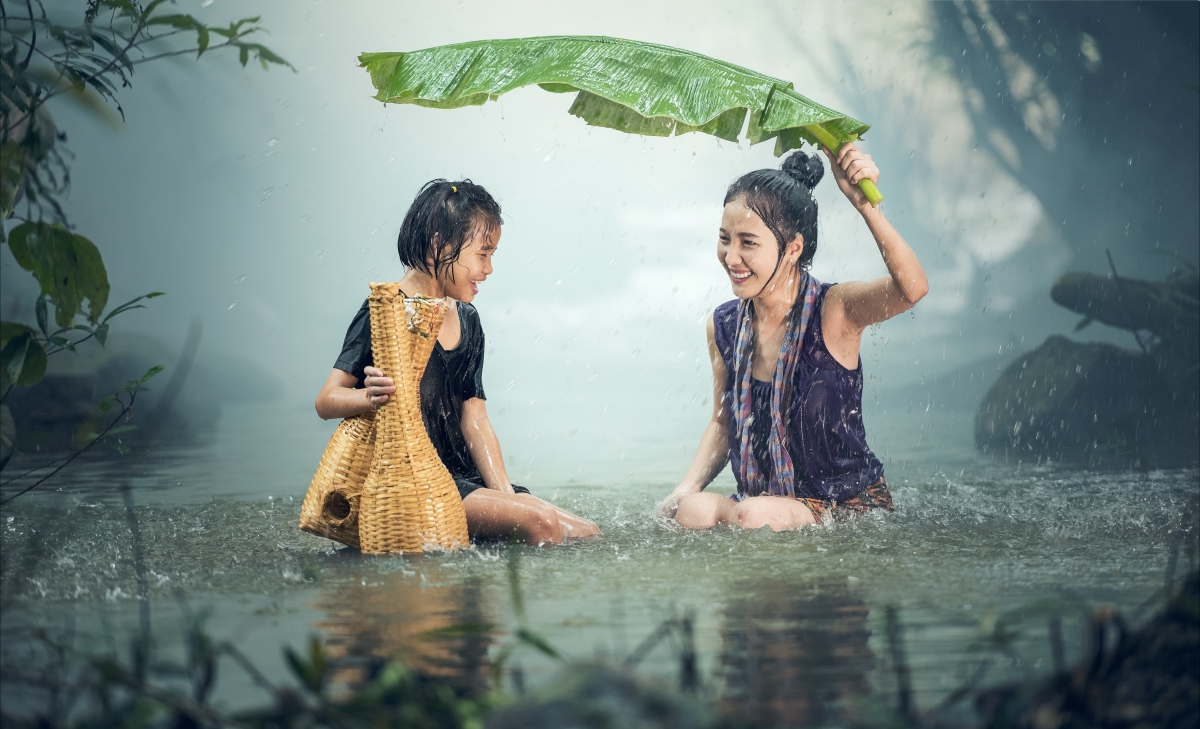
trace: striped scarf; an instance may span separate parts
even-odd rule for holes
[[[804,340],[821,283],[804,271],[797,300],[792,309],[772,380],[770,411],[772,425],[768,441],[772,467],[769,479],[764,476],[756,459],[751,444],[750,428],[753,420],[753,411],[751,391],[754,336],[754,311],[752,300],[739,301],[734,358],[735,370],[733,400],[734,427],[740,454],[740,471],[738,480],[747,496],[764,494],[795,497],[795,474],[791,457],[787,447],[788,440],[784,415],[790,402],[791,389]]]

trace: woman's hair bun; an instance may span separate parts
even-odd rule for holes
[[[824,176],[824,165],[816,154],[810,156],[802,151],[797,150],[787,157],[783,163],[781,168],[784,173],[795,179],[810,190],[815,187]]]

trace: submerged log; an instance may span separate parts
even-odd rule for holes
[[[1157,282],[1082,273],[1068,273],[1059,278],[1051,290],[1051,298],[1057,304],[1098,322],[1126,330],[1147,330],[1162,338],[1172,338],[1188,330],[1195,330],[1200,319],[1200,277],[1188,276]]]
[[[1137,333],[1148,332],[1158,339],[1147,346],[1139,335],[1138,340],[1146,353],[1153,353],[1171,365],[1194,368],[1200,350],[1200,277],[1195,274],[1176,274],[1161,282],[1131,279],[1115,275],[1105,276],[1081,273],[1068,273],[1059,278],[1050,291],[1052,300],[1061,306],[1084,316],[1077,330],[1096,322]]]

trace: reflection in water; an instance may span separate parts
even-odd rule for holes
[[[845,714],[846,704],[866,695],[869,689],[866,673],[874,667],[875,658],[867,643],[871,633],[867,627],[868,607],[861,597],[847,589],[844,582],[824,582],[802,585],[782,583],[745,585],[726,606],[720,630],[722,641],[720,669],[726,686],[720,702],[726,712],[770,726],[823,726],[835,723]]]
[[[442,679],[464,693],[483,693],[488,687],[488,652],[492,639],[483,605],[482,589],[477,576],[455,581],[436,579],[436,571],[430,570],[427,579],[414,580],[412,574],[401,571],[378,575],[378,579],[333,583],[321,593],[317,607],[325,612],[326,617],[314,626],[324,632],[327,657],[334,669],[330,677],[336,685],[353,686],[364,681],[387,660],[398,658],[422,677]]]

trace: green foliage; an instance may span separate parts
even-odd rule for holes
[[[503,673],[509,661],[520,648],[528,647],[560,663],[566,662],[564,656],[543,636],[531,628],[525,608],[523,592],[520,579],[520,554],[514,534],[508,551],[506,564],[511,605],[518,624],[513,640],[499,649],[492,663],[492,682],[498,689],[501,685]],[[492,626],[484,624],[476,627],[479,632],[489,632]]]
[[[62,24],[64,13],[49,17],[42,0],[29,0],[21,6],[5,4],[0,32],[0,221],[19,220],[15,228],[0,227],[0,243],[8,243],[15,261],[38,280],[41,289],[34,308],[40,332],[22,324],[4,322],[0,379],[4,387],[37,385],[45,373],[47,357],[93,339],[105,346],[112,317],[143,307],[142,301],[163,295],[160,291],[138,296],[103,315],[110,291],[107,272],[98,249],[89,239],[72,231],[60,201],[70,188],[69,154],[61,148],[67,137],[58,130],[46,106],[50,100],[62,96],[107,121],[114,121],[109,104],[125,119],[117,96],[119,89],[129,87],[137,65],[173,56],[235,48],[244,67],[252,56],[266,69],[272,64],[293,67],[268,48],[247,38],[263,31],[258,16],[237,20],[224,27],[210,26],[187,14],[159,13],[168,0],[88,0],[78,24]],[[123,417],[130,413],[134,396],[161,367],[126,385],[127,404],[115,396],[100,402],[101,413],[121,402]],[[173,47],[163,42],[178,35],[195,34],[195,47]],[[87,448],[102,435],[132,429],[131,425],[115,427],[115,421],[99,434],[88,433]],[[14,431],[6,424],[2,466],[10,457]],[[53,305],[55,329],[51,332],[49,307]],[[76,324],[79,315],[86,316],[87,324]],[[16,214],[22,201],[24,215]]]
[[[215,47],[233,47],[239,49],[239,60],[242,66],[246,66],[252,52],[264,70],[269,70],[269,64],[286,66],[295,70],[288,62],[261,44],[243,41],[245,37],[261,30],[258,24],[260,17],[256,16],[232,22],[225,28],[207,26],[189,15],[177,14],[149,18],[147,25],[164,25],[187,31],[194,31],[197,35],[197,59],[209,48],[211,36],[216,35],[226,40]]]
[[[315,636],[310,638],[309,653],[307,660],[298,654],[290,647],[285,648],[285,657],[294,675],[311,691],[319,695],[324,693],[326,682],[326,664],[323,646]]]
[[[34,330],[22,324],[11,322],[0,322],[0,378],[6,383],[29,387],[37,383],[44,375],[47,363],[47,356]]]
[[[48,16],[42,2],[26,3],[26,12],[7,11],[0,33],[0,74],[6,103],[0,115],[0,139],[4,152],[0,190],[0,216],[10,218],[23,196],[30,208],[27,219],[40,219],[47,212],[60,223],[67,223],[59,199],[69,186],[69,169],[56,144],[65,140],[44,108],[48,100],[60,96],[76,102],[95,115],[106,117],[110,103],[124,120],[124,112],[117,98],[119,89],[130,87],[136,66],[166,57],[193,53],[197,56],[223,48],[237,49],[243,67],[254,56],[266,70],[272,64],[292,68],[288,62],[268,48],[247,38],[264,32],[257,16],[231,22],[227,27],[210,26],[187,14],[160,14],[166,0],[153,0],[143,5],[129,0],[94,0],[88,3],[78,24],[63,24]],[[182,48],[165,46],[162,42],[180,34],[195,35],[195,46]]]
[[[6,142],[0,149],[0,219],[7,219],[12,216],[16,202],[18,191],[25,165],[24,154],[20,146],[14,142]],[[3,236],[3,229],[0,227],[0,236]]]
[[[23,223],[12,230],[9,236],[9,246],[15,260],[23,269],[32,273],[40,284],[42,296],[47,297],[55,304],[55,322],[61,329],[71,327],[77,315],[83,312],[83,301],[87,298],[89,305],[86,315],[90,323],[97,324],[107,302],[110,289],[107,274],[99,250],[91,241],[80,235],[72,233],[61,225],[52,223]]]
[[[777,156],[806,142],[818,145],[818,129],[841,144],[859,138],[870,126],[802,97],[790,83],[686,50],[602,36],[557,36],[534,38],[475,41],[400,53],[363,53],[358,60],[370,73],[379,101],[447,109],[482,104],[516,88],[535,84],[554,93],[579,92],[569,112],[594,125],[642,135],[667,136],[697,131],[735,142],[749,114],[748,140],[753,144],[775,138]]]

